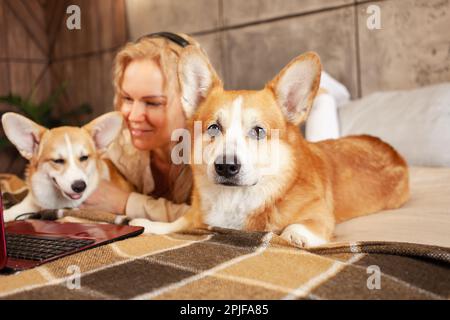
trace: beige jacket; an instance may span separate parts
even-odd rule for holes
[[[123,129],[118,138],[111,144],[106,153],[105,157],[110,159],[127,180],[135,186],[137,192],[131,193],[127,201],[125,214],[131,218],[147,218],[151,220],[168,222],[173,221],[184,214],[189,208],[188,204],[192,187],[192,172],[188,165],[183,166],[177,173],[173,185],[173,196],[170,196],[171,200],[164,198],[155,198],[150,195],[155,190],[155,182],[152,175],[150,163],[150,152],[146,151],[140,151],[133,146],[128,129]]]

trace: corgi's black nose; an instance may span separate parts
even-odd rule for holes
[[[218,175],[226,178],[230,178],[235,176],[239,173],[241,166],[241,165],[235,156],[231,161],[225,157],[218,157],[215,161],[214,166],[215,164],[215,170]]]
[[[86,183],[82,180],[76,180],[71,186],[72,190],[77,193],[79,193],[83,192],[86,188]]]

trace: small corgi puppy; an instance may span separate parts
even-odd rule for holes
[[[389,208],[398,208],[409,198],[408,168],[405,160],[389,145],[377,138],[365,135],[344,137],[339,139],[310,143],[302,137],[299,127],[307,118],[319,87],[321,71],[319,56],[311,51],[295,58],[272,80],[261,91],[235,90],[224,90],[222,83],[205,56],[187,50],[181,58],[179,71],[182,90],[182,105],[189,119],[189,128],[191,133],[198,127],[202,133],[198,138],[191,134],[194,151],[199,146],[209,151],[209,161],[191,162],[194,184],[191,209],[182,217],[171,223],[156,222],[143,219],[133,219],[130,224],[145,227],[147,233],[163,234],[206,225],[245,230],[274,232],[296,246],[320,246],[330,241],[336,223],[352,218]],[[268,148],[254,148],[255,143],[266,140]],[[263,163],[276,164],[273,170],[264,170]]]
[[[7,138],[14,144],[22,156],[29,160],[25,175],[29,192],[22,202],[10,208],[4,212],[5,221],[11,221],[17,218],[20,214],[34,212],[44,209],[76,208],[88,198],[97,187],[100,179],[105,179],[113,182],[119,187],[127,191],[132,191],[132,186],[120,174],[109,160],[101,159],[102,154],[119,133],[123,124],[123,118],[119,112],[112,112],[102,115],[81,128],[64,126],[49,130],[18,114],[9,112],[2,115],[2,125]]]

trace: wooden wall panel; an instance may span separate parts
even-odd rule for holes
[[[70,1],[70,4],[74,4],[79,6],[81,11],[81,30],[69,30],[66,26],[66,21],[67,15],[61,20],[56,37],[53,51],[51,57],[52,61],[69,60],[81,55],[95,55],[105,51],[109,51],[122,45],[126,40],[126,30],[124,6],[119,4],[124,0],[104,0],[100,1],[82,0]]]
[[[98,21],[97,39],[99,49],[107,49],[111,47],[115,44],[114,34],[112,28],[115,23],[111,23],[114,19],[114,9],[112,1],[106,1],[100,5],[98,2],[97,4],[96,13],[97,17],[93,17],[94,22],[96,18]]]
[[[52,90],[51,84],[50,71],[47,64],[34,63],[30,65],[30,85],[31,89],[35,89],[34,97],[35,101],[41,102],[48,98]]]
[[[0,95],[4,95],[8,94],[10,89],[9,80],[9,71],[8,73],[9,67],[9,63],[5,61],[0,61]],[[0,105],[1,107],[1,103]]]
[[[5,59],[7,56],[6,45],[7,47],[6,36],[7,32],[6,17],[4,5],[4,1],[0,0],[0,31],[1,29],[0,36],[0,59]],[[0,61],[4,61],[5,60],[0,60]]]
[[[90,91],[89,84],[89,79],[91,75],[88,76],[88,67],[85,59],[78,59],[66,62],[55,62],[51,65],[52,83],[52,87],[55,88],[59,87],[63,82],[66,83],[67,87],[66,93],[64,97],[60,102],[61,107],[65,112],[71,109],[75,106],[88,101],[88,95]]]
[[[4,0],[0,0],[0,30],[4,31],[0,33],[0,95],[4,95],[8,94],[10,89],[9,72],[9,63],[7,45],[7,32],[8,30],[6,20],[6,10]],[[6,107],[0,103],[0,110]],[[1,135],[1,129],[0,132]]]
[[[94,112],[92,116],[96,116],[112,109],[113,94],[112,77],[112,67],[114,55],[127,41],[127,30],[123,0],[108,0],[98,1],[78,0],[70,3],[80,5],[82,30],[68,30],[65,26],[65,18],[61,23],[61,28],[56,37],[53,55],[51,57],[52,86],[56,87],[64,81],[68,83],[67,95],[61,102],[64,109],[68,110],[83,103],[89,103],[93,108]]]
[[[113,65],[116,52],[112,52],[106,53],[101,56],[103,87],[102,95],[103,97],[102,103],[103,107],[103,112],[101,109],[97,110],[101,113],[112,111],[114,107],[113,102],[114,97],[113,76]]]
[[[49,45],[49,57],[53,54],[54,47],[56,39],[61,29],[62,22],[65,17],[67,5],[68,5],[68,0],[61,0],[57,1],[51,0],[47,0],[43,6],[45,12],[46,20],[46,31],[48,39]]]
[[[10,91],[15,94],[19,94],[23,96],[27,96],[31,91],[30,67],[30,63],[24,63],[10,62],[9,66],[9,70],[10,78],[11,82]]]
[[[65,80],[68,84],[66,97],[61,103],[65,111],[69,110],[84,103],[89,103],[93,108],[93,114],[91,117],[97,116],[113,109],[113,96],[114,94],[112,82],[112,69],[115,52],[107,52],[102,54],[63,61],[53,63],[51,67],[53,88],[57,86]],[[85,118],[87,122],[90,118]]]
[[[26,8],[27,10],[30,14],[31,18],[35,20],[35,22],[44,33],[43,32],[45,42],[47,42],[46,25],[46,17],[44,9],[42,5],[39,1],[21,0],[20,0]]]
[[[27,10],[36,10],[42,7],[36,0],[31,0],[24,3],[22,0],[14,2],[9,2],[2,0],[0,3],[0,26],[4,31],[0,38],[1,49],[0,52],[0,57],[2,64],[2,73],[6,74],[0,82],[0,90],[3,94],[11,92],[25,96],[31,93],[32,85],[37,84],[37,80],[48,62],[48,58],[38,46],[35,39],[31,37],[27,27],[23,26],[24,21],[17,17],[15,10],[24,15],[29,13]],[[36,18],[27,17],[33,22],[33,26],[45,30],[43,18],[44,15],[42,11],[36,13]],[[43,86],[42,91],[39,96],[43,97],[47,95],[50,88],[48,84]],[[47,40],[43,39],[41,45],[46,46]]]
[[[48,97],[51,89],[51,80],[48,72],[44,72],[48,65],[48,44],[46,30],[46,16],[41,2],[34,0],[0,0],[0,95],[6,95],[10,93],[18,94],[25,98],[31,96],[33,88],[36,87],[33,97],[35,102],[39,102]],[[2,151],[0,155],[0,172],[11,172],[22,176],[25,162],[14,149]],[[4,104],[0,106],[1,110],[8,110],[12,108]],[[0,136],[4,133],[0,131]]]
[[[113,15],[112,13],[114,23],[111,23],[110,26],[113,35],[114,43],[119,45],[129,40],[130,38],[129,32],[129,28],[127,22],[127,11],[125,3],[126,0],[120,0],[118,1],[113,1],[112,4]]]
[[[4,9],[4,14],[5,18],[4,23],[7,29],[7,33],[5,34],[6,50],[6,56],[12,59],[29,59],[29,52],[28,48],[29,44],[32,40],[29,38],[27,33],[21,22],[17,20],[14,14],[9,7],[5,2],[3,7]],[[46,56],[36,48],[36,56],[33,56],[33,58],[43,58]]]
[[[9,34],[8,32],[10,46],[13,43],[17,44],[24,42],[33,47],[33,57],[46,58],[48,51],[48,44],[45,29],[44,21],[40,21],[42,15],[43,17],[42,7],[34,0],[30,0],[30,2],[34,2],[41,10],[35,13],[32,12],[30,7],[22,0],[4,0],[9,13],[9,19],[13,18],[16,22],[11,24],[17,28],[17,31],[21,33],[14,33],[10,34],[15,28],[9,28]],[[8,23],[12,23],[10,19]]]
[[[0,26],[3,31],[0,37],[0,56],[2,76],[0,82],[0,90],[1,94],[7,94],[11,92],[25,96],[29,95],[34,84],[38,85],[37,81],[45,68],[47,64],[48,58],[37,45],[37,40],[31,37],[27,27],[23,25],[24,21],[19,17],[22,15],[27,17],[26,22],[32,23],[32,27],[39,28],[45,31],[43,10],[37,11],[34,18],[29,15],[29,10],[37,10],[41,7],[39,3],[34,0],[24,2],[20,0],[13,2],[9,2],[2,0],[0,3]],[[39,88],[39,93],[36,97],[41,98],[46,96],[50,88],[48,79],[47,84]],[[46,46],[46,39],[42,39],[42,46]]]

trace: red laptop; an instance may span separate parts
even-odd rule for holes
[[[9,270],[22,270],[32,268],[71,254],[123,239],[141,234],[145,230],[141,227],[109,224],[96,224],[60,223],[52,221],[36,220],[27,220],[15,221],[5,224],[3,218],[3,207],[1,191],[0,192],[0,270],[4,269]]]

